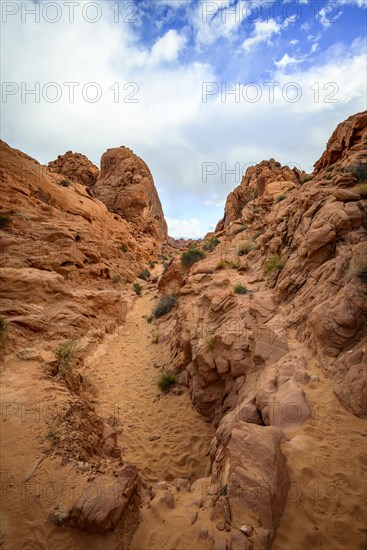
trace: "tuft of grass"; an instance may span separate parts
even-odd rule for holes
[[[58,370],[60,374],[64,374],[70,370],[72,361],[74,361],[77,356],[78,349],[76,340],[71,339],[67,339],[56,347],[53,352],[58,361]]]
[[[262,230],[259,230],[255,232],[253,237],[253,241],[255,241],[258,237],[264,233]]]
[[[152,340],[151,340],[153,344],[158,344],[159,340],[160,334],[159,332],[154,332],[152,336]]]
[[[222,260],[217,264],[216,269],[219,270],[224,269],[227,267],[234,269],[238,269],[240,266],[240,264],[236,262],[232,261]]]
[[[352,257],[350,264],[344,276],[345,282],[349,282],[356,278],[358,278],[367,284],[367,257],[363,257],[358,255]]]
[[[367,163],[366,163],[359,161],[359,162],[346,168],[345,171],[348,172],[352,173],[356,178],[358,182],[367,182]]]
[[[302,182],[302,184],[306,183],[313,180],[313,177],[311,176],[309,176],[305,178]]]
[[[10,222],[10,218],[7,216],[2,214],[1,216],[0,214],[0,228],[1,230],[6,228],[9,224]]]
[[[8,329],[8,324],[6,320],[6,319],[1,316],[0,317],[0,339],[4,339],[6,337]]]
[[[190,248],[190,249],[186,251],[181,254],[181,264],[184,266],[189,267],[193,265],[195,263],[205,258],[205,252],[201,250],[194,248]]]
[[[65,434],[65,428],[62,424],[59,418],[55,418],[50,425],[46,437],[50,439],[54,445],[55,444],[56,444],[62,440]]]
[[[242,232],[248,228],[248,225],[246,224],[244,224],[242,225],[238,228],[234,230],[233,235],[236,235],[240,233],[241,232]]]
[[[68,187],[72,184],[71,183],[68,179],[63,179],[58,181],[58,184],[64,187]]]
[[[137,282],[133,284],[133,288],[135,292],[138,296],[140,296],[142,292],[142,286],[138,283]]]
[[[139,278],[146,281],[150,279],[151,274],[149,270],[148,269],[144,269],[138,274],[138,278]]]
[[[160,375],[157,381],[157,384],[159,388],[163,391],[167,390],[173,385],[177,383],[177,378],[175,374],[169,371],[165,371],[160,374]]]
[[[361,197],[362,198],[367,198],[367,183],[359,183],[353,187],[353,190],[357,192]]]
[[[204,251],[211,252],[213,251],[220,242],[216,237],[212,237],[207,241],[205,241],[202,247]]]
[[[275,199],[275,203],[278,203],[286,199],[286,195],[285,194],[282,194],[278,195]]]
[[[279,254],[275,254],[265,261],[264,268],[264,273],[268,275],[269,275],[277,271],[281,271],[284,267],[285,265],[285,261]]]
[[[153,320],[153,315],[149,315],[149,317],[148,315],[146,319],[149,325],[150,324],[151,324]]]
[[[254,249],[254,245],[251,243],[247,241],[243,241],[243,242],[239,244],[238,251],[238,255],[240,256],[247,255],[250,251]]]
[[[246,287],[241,284],[237,284],[234,288],[234,293],[239,294],[247,294],[248,291]]]
[[[214,348],[215,340],[214,342],[214,337],[211,335],[207,335],[204,340],[205,345],[208,351]]]
[[[260,209],[259,207],[254,207],[253,210],[254,213],[259,213]]]
[[[172,308],[176,305],[177,301],[177,296],[174,294],[168,294],[170,295],[165,295],[161,297],[157,305],[154,307],[153,312],[153,317],[158,318],[163,316],[170,312]]]
[[[128,250],[127,246],[123,244],[121,244],[119,248],[120,251],[126,253]]]

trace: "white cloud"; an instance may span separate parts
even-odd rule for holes
[[[204,234],[208,232],[208,229],[203,226],[200,220],[193,218],[189,220],[176,219],[168,217],[166,217],[168,228],[169,235],[175,238],[201,238]]]
[[[273,18],[267,21],[260,20],[255,22],[255,27],[253,33],[251,37],[246,39],[243,43],[243,48],[247,51],[251,50],[254,47],[263,42],[269,42],[271,37],[275,34],[279,34],[281,27]]]
[[[187,42],[186,37],[175,30],[171,29],[163,36],[157,40],[152,49],[151,56],[151,60],[155,63],[159,63],[163,61],[171,62],[172,61],[176,61],[181,50]]]
[[[274,61],[274,65],[275,64],[277,68],[283,69],[290,65],[298,64],[298,63],[302,62],[302,59],[298,59],[294,57],[290,56],[286,53],[279,61]]]

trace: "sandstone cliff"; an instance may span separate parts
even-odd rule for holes
[[[345,409],[360,417],[366,418],[367,272],[367,216],[366,193],[367,171],[367,113],[359,113],[340,124],[328,143],[327,148],[310,176],[270,160],[248,169],[240,185],[228,196],[224,217],[219,223],[215,234],[207,236],[206,258],[189,267],[182,266],[179,259],[173,261],[159,283],[161,293],[179,292],[179,307],[171,321],[160,322],[160,329],[172,346],[171,363],[186,379],[194,406],[218,427],[211,449],[212,465],[212,482],[226,487],[232,522],[239,525],[248,523],[255,527],[254,548],[270,548],[285,504],[289,485],[279,445],[279,435],[314,420],[315,414],[313,383],[322,375],[331,379],[335,393]],[[269,463],[263,460],[258,471],[243,458],[247,451],[256,456],[251,446],[258,435],[268,445],[264,455],[271,457]],[[261,499],[246,500],[245,493],[249,485]],[[235,532],[231,532],[231,548],[242,548]],[[269,425],[280,431],[269,432]]]

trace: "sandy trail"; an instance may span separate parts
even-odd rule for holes
[[[157,380],[161,371],[156,365],[168,367],[168,344],[152,343],[152,337],[158,330],[143,317],[150,314],[157,298],[148,291],[143,291],[143,295],[137,299],[132,309],[128,314],[126,322],[109,342],[106,352],[87,371],[90,381],[98,389],[97,404],[104,418],[110,416],[117,417],[123,427],[118,442],[122,450],[123,459],[136,465],[143,479],[149,483],[161,480],[171,481],[175,478],[185,478],[191,480],[204,476],[209,463],[208,451],[211,439],[214,434],[213,427],[204,421],[193,407],[186,388],[180,396],[172,392],[165,395],[157,388]],[[154,441],[150,441],[150,436],[160,436]]]

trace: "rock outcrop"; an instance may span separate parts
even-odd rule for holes
[[[38,339],[78,338],[91,331],[101,336],[125,320],[128,298],[132,293],[120,285],[133,282],[147,261],[160,251],[164,232],[154,231],[141,239],[139,229],[118,215],[111,213],[103,202],[91,196],[88,185],[92,185],[98,171],[83,155],[67,153],[46,168],[30,157],[1,142],[1,154],[2,162],[0,196],[3,221],[1,235],[1,278],[3,297],[0,312],[9,324],[8,343]],[[146,224],[150,223],[147,213]],[[156,193],[153,187],[151,193]]]
[[[142,235],[149,235],[161,242],[167,240],[167,227],[158,195],[149,169],[143,160],[126,147],[120,147],[114,149],[110,149],[101,157],[101,170],[95,186],[95,194],[108,208],[112,212],[116,213],[133,225],[136,231],[140,231]]]
[[[96,183],[99,172],[99,170],[86,156],[79,153],[73,153],[72,151],[68,151],[63,155],[59,155],[56,160],[48,163],[48,167],[50,171],[64,176],[71,181],[78,182],[92,188]]]
[[[283,166],[272,158],[268,161],[263,161],[255,166],[248,168],[239,186],[234,191],[229,194],[226,202],[224,216],[222,220],[217,224],[216,231],[217,232],[228,226],[232,222],[238,219],[242,216],[246,220],[246,215],[243,211],[248,203],[258,198],[260,204],[272,205],[276,197],[299,186],[302,173],[296,168],[291,169],[287,166]],[[252,215],[251,211],[247,215]]]
[[[218,427],[211,447],[212,482],[219,482],[226,497],[232,519],[231,548],[270,548],[286,499],[288,478],[280,445],[284,434],[311,419],[312,409],[305,391],[314,378],[310,365],[315,363],[333,383],[335,394],[350,412],[366,418],[367,274],[367,209],[365,193],[359,184],[367,181],[367,114],[361,112],[338,126],[315,170],[310,176],[270,160],[248,169],[240,185],[228,196],[224,217],[218,224],[215,234],[206,237],[216,240],[205,258],[189,268],[182,266],[179,260],[173,260],[159,282],[159,289],[164,294],[177,292],[179,296],[177,313],[167,321],[158,321],[161,333],[172,345],[171,367],[184,373],[193,403],[200,413]],[[256,534],[245,542],[233,528],[233,517],[237,526],[249,525]],[[251,485],[256,487],[256,503],[247,501],[246,490]],[[217,546],[230,544],[228,537]],[[252,470],[254,462],[258,471]]]

